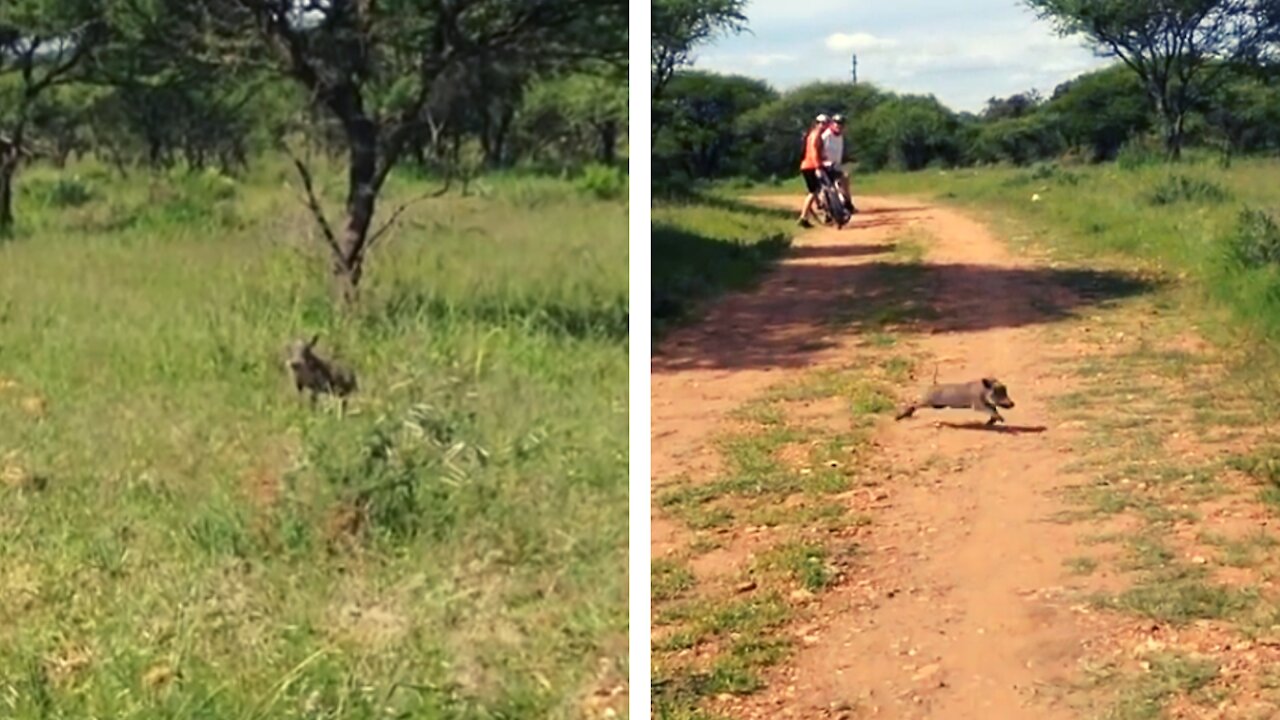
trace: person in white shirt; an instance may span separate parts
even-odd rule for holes
[[[857,212],[852,202],[848,176],[843,170],[844,154],[844,143],[843,130],[846,122],[843,115],[835,114],[821,135],[823,154],[824,167],[830,177],[835,180],[842,191],[846,207],[851,214]]]

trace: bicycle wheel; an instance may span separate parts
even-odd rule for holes
[[[824,189],[823,195],[824,199],[824,203],[828,208],[828,213],[831,218],[839,228],[843,228],[849,221],[850,217],[838,190],[833,185],[827,185]]]

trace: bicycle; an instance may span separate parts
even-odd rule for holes
[[[843,229],[849,222],[852,216],[846,205],[846,199],[833,176],[833,171],[824,170],[818,174],[821,187],[815,201],[815,210],[821,222],[825,225],[835,224],[838,229]]]

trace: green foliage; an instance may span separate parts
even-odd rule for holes
[[[655,106],[653,117],[653,175],[660,180],[681,177],[704,180],[752,171],[750,148],[743,148],[744,133],[738,119],[777,98],[776,93],[764,82],[744,77],[685,71],[674,76],[664,94],[662,102]]]
[[[593,161],[608,164],[615,162],[617,145],[625,135],[628,107],[627,85],[625,76],[602,67],[598,72],[580,72],[561,77],[542,78],[535,80],[525,95],[514,119],[518,155],[526,157],[534,165],[560,168],[576,166]]]
[[[866,134],[854,133],[858,145],[863,149],[861,159],[869,168],[889,168],[912,171],[935,165],[950,166],[960,159],[959,121],[953,114],[932,96],[924,97],[898,97],[878,105],[870,114],[866,122]]]
[[[1123,170],[1135,170],[1150,167],[1164,163],[1165,157],[1163,151],[1150,135],[1140,135],[1132,138],[1122,146],[1117,155],[1116,160],[1117,166]]]
[[[1188,3],[1151,0],[1120,2],[1113,0],[1024,0],[1043,18],[1051,19],[1064,37],[1083,34],[1096,49],[1108,56],[1121,58],[1135,72],[1160,118],[1165,149],[1172,160],[1180,157],[1185,138],[1187,117],[1202,99],[1211,95],[1230,78],[1217,64],[1233,65],[1254,63],[1270,54],[1280,37],[1280,12],[1273,3],[1243,3],[1232,0],[1200,0]]]
[[[1101,70],[1084,74],[1059,86],[1042,112],[1051,117],[1068,146],[1084,150],[1091,161],[1098,162],[1114,160],[1122,147],[1132,138],[1148,131],[1152,125],[1150,103],[1138,78],[1128,67],[1118,64]]]
[[[1208,99],[1203,110],[1205,122],[1227,153],[1255,153],[1280,150],[1280,86],[1258,82],[1255,78],[1241,75],[1237,73]]]
[[[60,177],[52,181],[32,182],[25,190],[27,194],[40,205],[52,208],[73,208],[80,207],[94,200],[97,195],[88,182],[77,176],[71,177]]]
[[[1009,163],[1017,165],[1026,165],[1040,159],[1059,156],[1066,147],[1057,123],[1042,113],[981,124],[969,151],[971,160],[981,163]]]
[[[674,324],[684,319],[701,302],[725,290],[747,287],[787,249],[793,225],[785,213],[739,206],[723,201],[696,198],[654,207],[651,237],[653,262],[652,285],[653,332],[659,336]]]
[[[585,194],[603,200],[612,200],[625,199],[627,192],[627,186],[628,176],[622,168],[596,164],[586,166],[576,184],[579,190]]]
[[[1150,202],[1157,206],[1170,205],[1183,202],[1194,203],[1222,203],[1228,201],[1231,196],[1223,187],[1209,180],[1181,175],[1171,175],[1160,182],[1150,195]]]
[[[743,114],[738,123],[739,137],[734,146],[745,156],[735,173],[760,177],[777,176],[792,178],[798,176],[804,137],[818,113],[844,113],[850,123],[846,130],[846,155],[864,164],[865,118],[870,111],[885,99],[885,95],[873,85],[821,82],[803,85],[790,90],[773,101]]]
[[[693,49],[721,35],[740,32],[746,28],[746,0],[653,0],[651,11],[651,93],[655,100],[661,96],[667,84],[678,70],[689,64]]]
[[[1253,208],[1244,208],[1240,213],[1234,233],[1229,236],[1228,253],[1235,261],[1248,268],[1267,266],[1280,266],[1280,224],[1267,212]]]

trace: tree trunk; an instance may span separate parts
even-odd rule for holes
[[[1171,161],[1180,161],[1182,153],[1185,123],[1185,115],[1178,115],[1178,116],[1166,119],[1165,143],[1168,156]]]
[[[12,229],[14,222],[12,203],[12,195],[13,181],[16,170],[16,163],[6,162],[0,164],[0,238],[8,234]]]
[[[347,131],[350,148],[348,190],[345,221],[339,243],[340,256],[336,258],[333,267],[337,291],[344,302],[351,304],[356,300],[362,275],[370,227],[376,208],[377,187],[378,127],[368,118],[357,118],[347,123]]]
[[[614,120],[609,120],[599,126],[599,158],[602,163],[611,166],[615,164],[617,157],[616,153],[618,129],[618,123]]]

